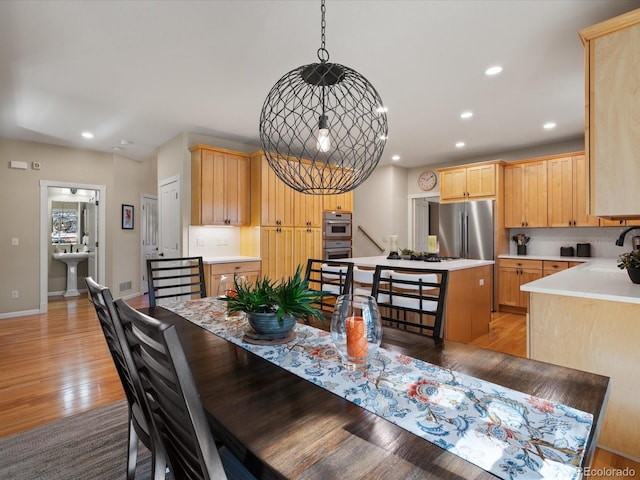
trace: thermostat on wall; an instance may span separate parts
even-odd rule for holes
[[[37,170],[38,170],[42,167],[41,166],[40,162],[35,161],[33,162],[32,163],[32,169]]]
[[[21,161],[11,161],[10,164],[10,168],[17,169],[21,169],[25,170],[29,167],[28,166],[27,162]]]

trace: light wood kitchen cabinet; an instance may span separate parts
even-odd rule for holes
[[[631,226],[640,226],[640,220],[624,220],[620,219],[612,220],[600,218],[600,226],[618,226],[622,227]]]
[[[472,164],[461,167],[454,167],[438,169],[440,177],[440,195],[441,201],[459,201],[469,199],[476,199],[492,197],[496,196],[497,174],[497,162],[482,162],[484,163]]]
[[[271,280],[278,281],[287,276],[291,275],[294,270],[294,227],[262,227],[260,233],[260,256],[262,260],[262,274],[268,276]]]
[[[245,154],[203,145],[196,145],[190,149],[192,158],[191,163],[191,225],[231,225],[235,226],[248,225],[250,221],[250,163],[249,156]]]
[[[500,306],[500,310],[522,313],[526,312],[528,304],[528,293],[520,291],[521,285],[542,278],[543,274],[543,260],[498,259],[499,280],[498,285],[498,302]]]
[[[468,343],[489,332],[489,324],[491,316],[493,273],[492,265],[473,268],[449,271],[449,275],[444,325],[445,331],[445,339],[464,343]]]
[[[322,228],[300,227],[294,228],[293,239],[294,246],[293,247],[293,270],[299,265],[301,265],[303,273],[305,271],[308,259],[318,259],[322,258]]]
[[[629,219],[640,218],[640,204],[637,191],[640,174],[640,133],[638,129],[640,122],[640,77],[637,72],[640,61],[640,8],[582,30],[580,35],[585,47],[586,106],[585,133],[589,165],[590,193],[590,213],[600,217]]]
[[[293,224],[297,227],[322,227],[323,196],[319,195],[309,195],[294,191],[293,208]]]
[[[351,212],[353,211],[353,191],[342,193],[343,194],[325,195],[322,196],[323,208],[324,211]]]
[[[251,201],[252,213],[251,225],[274,226],[293,226],[294,222],[293,209],[294,195],[295,191],[278,178],[268,164],[263,152],[259,151],[251,155],[251,187],[252,197]]]
[[[576,155],[547,160],[548,178],[548,221],[550,227],[587,226],[598,226],[599,222],[597,217],[592,216],[587,213],[587,168],[585,155]]]
[[[248,281],[252,283],[260,276],[261,268],[261,261],[248,261],[246,262],[235,262],[208,264],[204,263],[204,268],[207,296],[216,296],[221,276],[229,276],[233,277],[243,275]]]
[[[543,276],[548,276],[553,274],[570,268],[570,261],[557,261],[543,260]]]
[[[507,165],[504,169],[505,186],[504,191],[504,208],[505,213],[504,224],[505,228],[536,227],[547,227],[547,167],[545,161],[534,161]]]

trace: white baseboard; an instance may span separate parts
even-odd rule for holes
[[[12,312],[4,313],[0,314],[0,319],[3,319],[17,317],[33,315],[41,313],[40,312],[40,310],[36,309],[31,309],[33,310],[28,310],[16,312]]]

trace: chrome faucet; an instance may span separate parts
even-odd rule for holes
[[[616,245],[621,247],[624,245],[624,241],[626,234],[632,230],[636,229],[640,229],[640,227],[634,226],[632,226],[622,231],[615,243]]]

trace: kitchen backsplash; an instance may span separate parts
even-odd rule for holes
[[[189,256],[213,257],[218,256],[236,256],[240,254],[240,228],[232,227],[215,227],[189,226]]]
[[[572,246],[576,250],[577,243],[591,243],[591,257],[616,258],[621,254],[632,250],[631,243],[631,236],[640,235],[640,229],[628,233],[623,247],[616,246],[615,242],[619,235],[626,227],[577,227],[575,228],[530,228],[510,229],[509,238],[520,233],[525,234],[531,238],[527,246],[527,255],[551,255],[556,256],[560,255],[560,248],[564,246]],[[517,250],[515,241],[510,241],[510,254],[517,255]]]

